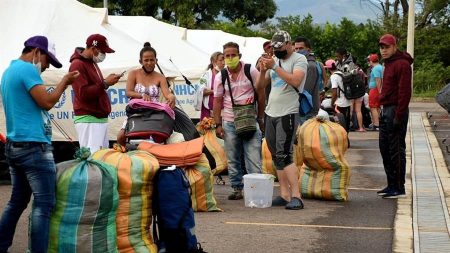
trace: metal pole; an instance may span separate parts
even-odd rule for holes
[[[103,7],[106,8],[106,15],[108,15],[108,0],[103,0]]]
[[[409,0],[408,21],[407,42],[407,52],[412,56],[410,57],[414,57],[414,41],[415,21],[415,0]],[[411,81],[412,90],[414,90],[414,65],[411,65],[412,72]]]
[[[415,1],[413,0],[409,0],[408,22],[407,39],[407,51],[413,58],[414,56],[414,40],[415,20]]]

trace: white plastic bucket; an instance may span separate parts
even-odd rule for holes
[[[267,174],[248,174],[243,176],[244,180],[244,194],[245,206],[248,207],[264,208],[271,207],[272,203],[273,192],[274,182],[274,176]]]

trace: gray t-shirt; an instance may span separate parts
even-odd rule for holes
[[[298,93],[303,91],[305,83],[307,72],[307,60],[305,56],[297,53],[292,53],[290,57],[285,60],[281,60],[277,59],[275,64],[280,67],[284,70],[292,74],[294,70],[299,69],[305,73],[305,76],[299,88],[299,91],[296,91],[293,86],[289,85],[284,80],[280,78],[278,74],[273,70],[268,71],[265,76],[270,75],[271,83],[271,91],[269,97],[268,103],[265,111],[268,116],[275,117],[279,117],[300,112],[299,111],[299,97]]]

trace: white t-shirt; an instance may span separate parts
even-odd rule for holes
[[[337,90],[337,98],[334,104],[340,107],[348,107],[352,105],[351,101],[346,98],[343,92],[344,89],[343,84],[342,77],[336,73],[342,73],[343,72],[337,71],[330,76],[331,86],[332,89],[336,88]]]

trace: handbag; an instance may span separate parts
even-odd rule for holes
[[[257,118],[255,106],[255,98],[253,103],[244,105],[238,105],[234,103],[230,82],[228,74],[226,76],[226,80],[228,84],[231,99],[234,118],[235,131],[238,137],[244,140],[251,139],[255,133],[257,129],[256,124],[256,118]],[[250,78],[250,81],[255,93],[255,89],[253,83],[253,82]],[[256,99],[256,93],[255,96]]]
[[[151,137],[153,138],[155,142],[159,143],[163,142],[172,134],[174,126],[174,120],[164,111],[160,111],[148,108],[133,109],[127,105],[126,109],[128,118],[127,123],[125,130],[125,134],[127,138],[142,139],[147,139]]]

